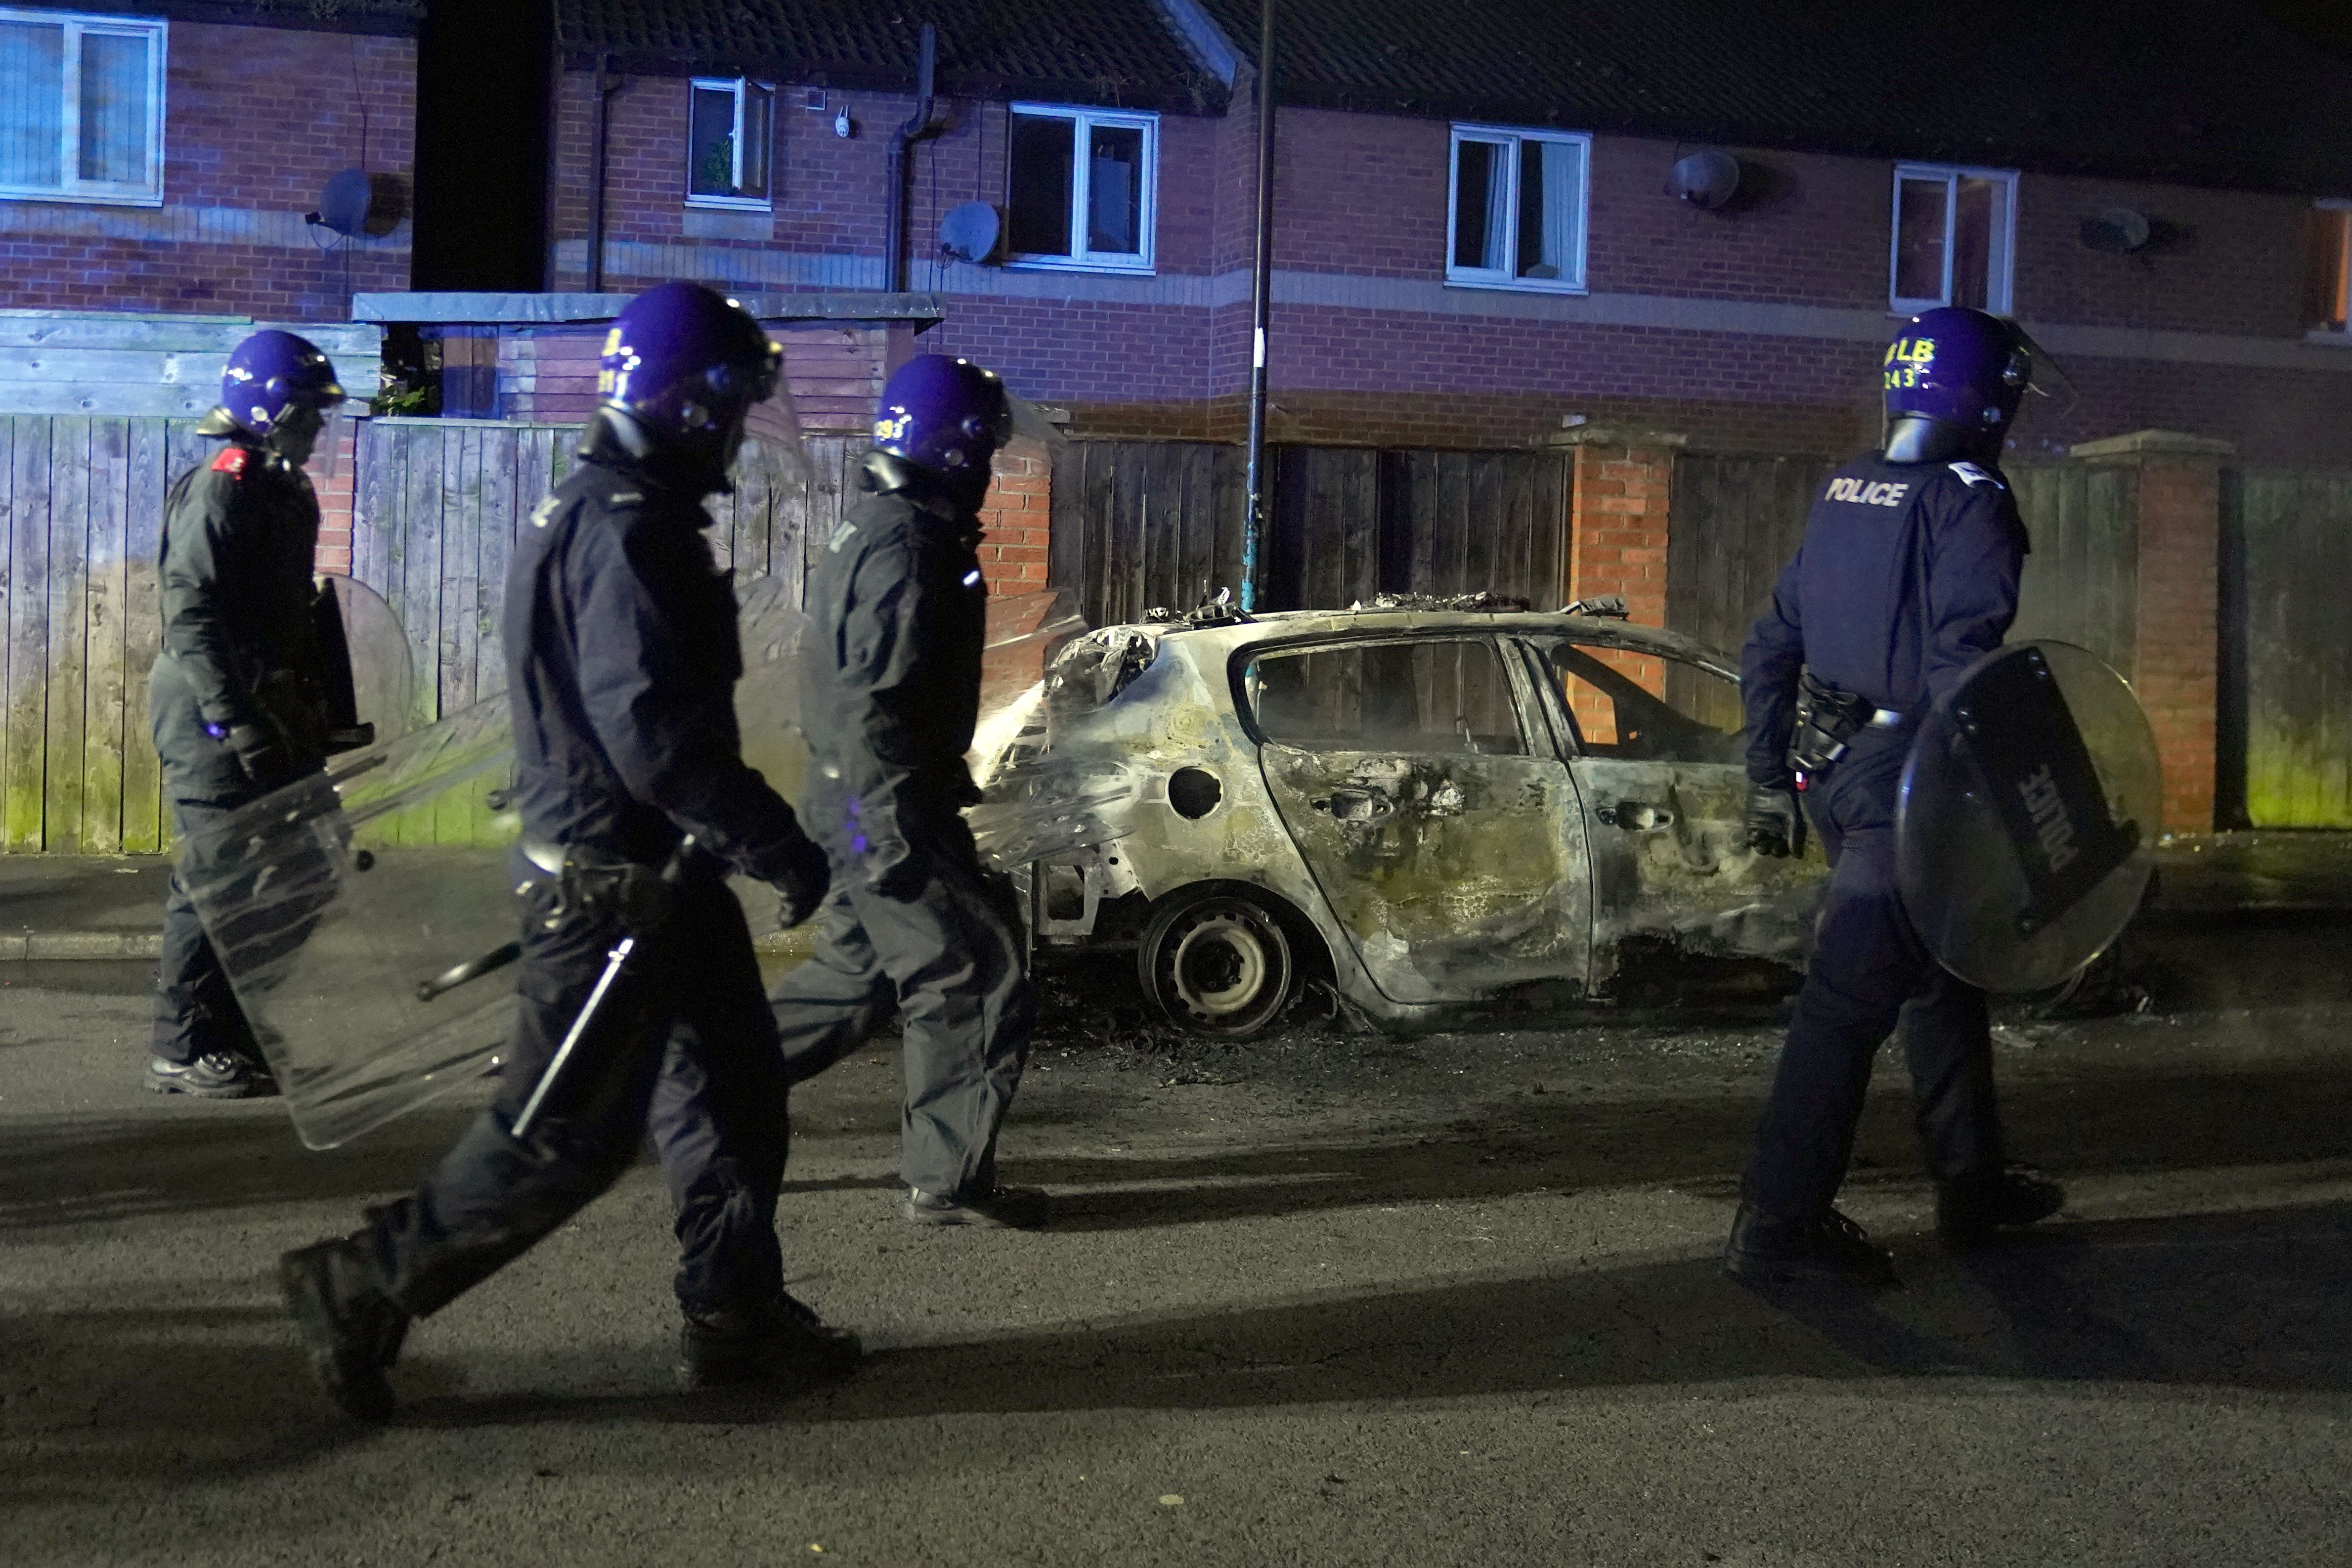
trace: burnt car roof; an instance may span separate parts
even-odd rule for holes
[[[1219,643],[1229,649],[1262,643],[1334,636],[1376,636],[1447,630],[1513,631],[1526,634],[1565,635],[1587,644],[1676,656],[1737,680],[1738,658],[1678,632],[1621,619],[1565,611],[1352,608],[1263,612],[1243,617],[1195,625],[1181,620],[1105,626],[1095,635],[1129,631],[1154,640],[1169,636]]]

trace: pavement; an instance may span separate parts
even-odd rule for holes
[[[782,1227],[793,1290],[866,1339],[866,1364],[833,1389],[687,1397],[672,1390],[667,1199],[645,1164],[514,1265],[413,1331],[394,1380],[402,1411],[380,1430],[341,1421],[310,1384],[269,1272],[278,1251],[337,1231],[415,1179],[472,1111],[467,1093],[325,1154],[301,1150],[275,1103],[194,1104],[138,1088],[145,1006],[128,964],[23,964],[91,976],[79,991],[19,979],[0,999],[0,1562],[31,1564],[848,1563],[893,1568],[1647,1564],[1748,1567],[2342,1564],[2352,1516],[2352,1065],[2344,921],[2298,914],[2252,925],[2268,964],[2233,1001],[2081,1021],[2005,1021],[1995,1041],[2012,1145],[2068,1184],[2067,1209],[2013,1246],[1953,1258],[1936,1246],[1898,1066],[1878,1074],[1843,1205],[1895,1249],[1906,1284],[1883,1297],[1741,1289],[1715,1263],[1780,1037],[1768,1017],[1450,1032],[1402,1042],[1309,1027],[1241,1047],[1156,1032],[1090,984],[1056,984],[1003,1146],[1006,1175],[1053,1194],[1055,1221],[1037,1234],[920,1231],[894,1215],[898,1074],[887,1038],[798,1091]]]

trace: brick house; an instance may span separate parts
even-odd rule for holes
[[[2222,437],[2245,454],[2352,464],[2343,237],[2352,190],[2352,130],[2306,106],[2346,101],[2352,69],[2242,9],[2206,0],[2151,11],[2102,0],[2056,9],[2008,5],[1950,27],[1900,8],[1588,7],[1570,27],[1519,0],[1467,0],[1434,27],[1424,6],[1296,0],[1282,8],[1271,429],[1276,440],[1477,447],[1537,443],[1570,418],[1675,430],[1712,447],[1844,453],[1874,433],[1874,364],[1897,316],[1947,298],[2015,312],[2067,363],[2081,395],[2070,410],[2038,405],[2018,433],[2028,453],[2150,426]],[[926,346],[980,357],[1094,434],[1233,438],[1246,382],[1255,162],[1255,0],[957,0],[883,11],[835,0],[556,0],[560,68],[551,170],[552,286],[631,289],[673,275],[772,289],[914,287],[941,299],[946,318]],[[938,132],[908,149],[907,243],[894,268],[886,239],[890,150],[912,113],[919,22],[939,27]],[[942,214],[970,200],[999,207],[1005,235],[983,265],[940,253]],[[1712,210],[1676,196],[1676,161],[1706,150],[1737,166],[1737,190]]]
[[[419,0],[109,0],[73,5],[55,0],[8,0],[0,5],[0,74],[16,89],[0,109],[0,308],[234,315],[283,321],[347,321],[353,291],[406,287]],[[350,168],[364,170],[350,235],[305,218],[321,209],[331,177]]]

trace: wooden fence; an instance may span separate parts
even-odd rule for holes
[[[1268,449],[1268,536],[1261,543],[1258,604],[1267,609],[1341,607],[1384,592],[1455,594],[1485,590],[1556,606],[1564,591],[1570,471],[1565,454],[1280,447]],[[1053,479],[1052,581],[1076,593],[1082,613],[1095,626],[1134,621],[1153,606],[1189,609],[1222,588],[1241,589],[1245,465],[1242,447],[1208,443],[1075,440],[1057,454]]]
[[[2346,608],[2344,586],[2352,532],[2352,478],[2264,469],[2224,470],[2222,477],[2221,663],[2220,680],[2218,813],[2223,824],[2260,827],[2352,828],[2352,611]]]
[[[491,421],[382,418],[367,421],[360,444],[352,551],[353,575],[383,595],[402,620],[416,669],[415,721],[426,723],[503,690],[507,674],[499,623],[507,565],[519,528],[569,467],[577,426]],[[858,437],[812,438],[805,468],[754,444],[739,465],[733,495],[712,497],[709,507],[719,525],[711,537],[720,560],[742,576],[781,575],[796,603],[805,572],[807,540],[829,538],[866,442]]]
[[[149,735],[146,681],[160,643],[159,591],[153,565],[163,496],[170,479],[210,449],[195,439],[191,419],[29,415],[0,417],[0,550],[5,552],[6,700],[0,731],[0,847],[9,852],[152,853],[169,841],[160,769]]]

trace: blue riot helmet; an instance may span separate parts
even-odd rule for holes
[[[777,393],[782,352],[738,303],[700,284],[674,280],[658,285],[632,300],[614,319],[604,343],[597,383],[603,410],[625,416],[616,432],[624,447],[639,459],[678,462],[708,482],[719,485],[740,442],[749,411]]]
[[[338,412],[346,395],[327,356],[309,341],[283,330],[268,329],[248,335],[232,353],[224,370],[220,405],[198,425],[198,434],[208,437],[244,435],[269,445],[298,468],[309,459],[330,417]],[[331,438],[326,445],[330,462],[336,447]]]
[[[993,456],[1014,434],[1014,403],[995,374],[965,359],[926,354],[908,361],[888,378],[877,408],[874,428],[876,448],[944,480],[959,499],[976,508],[987,490]]]
[[[2012,321],[1973,309],[1946,306],[1912,317],[1890,344],[1883,360],[1886,460],[1897,462],[1933,462],[1964,458],[1988,463],[1997,461],[2008,429],[2033,377],[2034,358],[2032,340]]]

